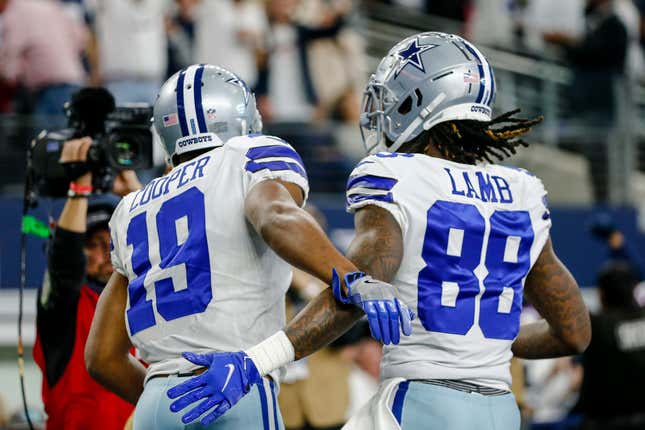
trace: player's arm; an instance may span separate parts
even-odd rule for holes
[[[85,362],[89,374],[102,385],[132,404],[136,403],[143,390],[143,384],[146,371],[144,367],[130,352],[132,346],[126,330],[124,314],[127,301],[127,292],[128,282],[127,278],[117,272],[114,272],[99,299],[85,349]]]
[[[356,211],[356,234],[347,256],[353,263],[346,263],[311,217],[300,207],[298,187],[268,181],[255,187],[254,191],[266,193],[267,202],[280,201],[279,210],[271,210],[272,216],[283,219],[278,221],[268,216],[251,213],[249,219],[271,247],[290,263],[332,283],[332,288],[325,289],[302,310],[286,328],[244,352],[200,354],[183,353],[183,356],[193,363],[209,367],[208,371],[168,390],[168,396],[176,401],[171,404],[170,411],[177,412],[201,400],[207,399],[181,417],[184,423],[189,423],[211,410],[201,421],[204,426],[223,414],[250,390],[250,386],[261,382],[263,376],[295,360],[308,355],[330,343],[351,327],[363,314],[361,308],[339,303],[338,299],[340,278],[332,279],[331,272],[337,263],[341,267],[357,267],[379,279],[391,280],[398,269],[403,254],[402,237],[399,225],[386,210],[371,205]],[[399,325],[406,336],[411,334],[411,316],[407,307],[391,295],[391,285],[370,279],[371,283],[363,283],[364,306],[373,336],[388,332],[394,344],[399,342]],[[357,293],[362,278],[352,282],[344,278],[350,295]],[[231,367],[236,370],[231,374],[224,371]],[[257,195],[256,199],[262,202],[263,196]],[[227,386],[226,390],[220,391],[222,386]]]
[[[346,304],[353,303],[367,314],[373,337],[386,344],[399,342],[399,320],[404,329],[404,333],[408,333],[409,317],[408,310],[400,312],[405,306],[399,303],[394,296],[392,287],[379,281],[367,285],[368,278],[357,278],[357,269],[350,255],[347,259],[335,248],[313,217],[302,208],[303,194],[299,186],[291,183],[268,180],[254,186],[246,197],[246,216],[257,231],[269,246],[288,263],[315,276],[327,284],[332,286],[332,290],[326,292],[327,299],[321,303],[321,308],[318,315],[308,315],[307,318],[313,318],[329,311],[324,305],[330,305],[334,298]],[[347,307],[337,307],[340,317],[338,322],[345,330],[330,330],[323,332],[328,338],[320,347],[332,341],[350,327],[352,322],[362,315]],[[379,267],[366,267],[364,272],[378,279],[385,273]],[[377,238],[365,231],[361,233],[377,242]],[[352,279],[356,279],[351,292],[348,288],[348,284]],[[362,255],[361,259],[355,258],[365,266],[364,260],[368,256]],[[296,355],[298,357],[311,353],[316,349]],[[401,236],[398,225],[396,225],[397,235]],[[330,321],[336,324],[335,315]],[[383,211],[388,217],[393,218],[387,212]],[[326,330],[332,327],[322,326]],[[333,273],[338,275],[335,280]],[[375,207],[369,210],[379,210]]]
[[[314,218],[301,207],[304,199],[303,192],[299,186],[289,182],[283,182],[275,180],[266,180],[254,186],[249,192],[245,201],[245,212],[247,218],[257,232],[272,249],[287,262],[296,267],[309,273],[329,285],[332,281],[332,269],[336,269],[341,277],[348,273],[357,271],[356,266],[343,256],[332,244]]]
[[[70,303],[75,304],[81,287],[85,279],[85,271],[86,259],[83,250],[85,237],[88,202],[88,198],[68,198],[57,222],[57,226],[49,253],[49,260],[50,290],[44,288],[38,304],[45,309],[52,309],[63,303]],[[84,163],[92,141],[89,137],[79,139],[73,139],[64,143],[61,153],[60,163]],[[74,179],[76,185],[85,186],[92,186],[92,174],[87,172]]]
[[[591,326],[589,314],[581,296],[578,285],[572,275],[556,256],[549,238],[536,262],[527,277],[524,289],[525,294],[529,301],[536,309],[544,319],[521,326],[519,334],[512,346],[512,350],[515,356],[527,359],[537,359],[557,357],[582,353],[587,347],[591,338]]]
[[[400,227],[391,214],[384,209],[371,205],[358,210],[355,215],[355,236],[346,255],[359,269],[378,279],[388,282],[393,279],[400,265],[403,254],[403,241]],[[293,346],[296,360],[304,357],[327,345],[348,330],[363,314],[357,308],[340,304],[332,295],[332,290],[328,288],[322,292],[305,307],[286,327],[285,332]]]

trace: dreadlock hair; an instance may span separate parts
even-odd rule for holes
[[[430,138],[437,149],[449,160],[466,164],[474,164],[485,160],[493,164],[493,157],[500,161],[516,153],[516,148],[520,146],[527,147],[528,143],[518,137],[530,132],[532,127],[543,120],[543,116],[527,119],[514,117],[521,109],[516,109],[498,116],[489,121],[458,120],[441,123],[422,133],[414,139],[404,144],[400,150],[401,152],[416,153],[425,153]]]

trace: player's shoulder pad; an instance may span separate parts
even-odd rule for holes
[[[119,224],[123,222],[122,218],[123,218],[125,213],[126,215],[128,211],[127,209],[131,206],[132,199],[133,200],[140,189],[132,192],[121,198],[119,202],[113,211],[109,222],[109,226],[111,230],[115,229]]]
[[[240,151],[244,151],[250,148],[266,146],[273,146],[277,145],[286,146],[291,146],[288,142],[281,138],[275,136],[260,134],[249,134],[247,135],[237,136],[230,139],[226,142],[225,147]]]
[[[532,172],[526,169],[514,166],[505,165],[503,166],[500,165],[499,167],[512,172],[516,174],[518,178],[524,182],[528,186],[529,190],[535,192],[536,189],[545,194],[544,186],[541,179]]]
[[[349,178],[346,185],[347,205],[350,207],[355,204],[366,200],[373,201],[375,200],[392,203],[393,199],[392,191],[396,185],[401,179],[400,175],[401,170],[397,168],[395,160],[410,158],[413,154],[393,153],[382,152],[368,156],[363,159],[356,165]]]
[[[544,209],[543,219],[548,220],[550,216],[547,197],[548,193],[541,179],[532,172],[526,169],[513,166],[503,166],[506,168],[515,172],[523,180],[524,186],[525,200],[530,207],[543,207]]]
[[[252,134],[248,135],[235,137],[229,140],[226,145],[231,149],[237,151],[243,157],[245,165],[245,170],[251,173],[265,170],[278,172],[281,171],[292,171],[307,179],[307,175],[304,163],[302,159],[295,149],[286,141],[278,137],[260,134]]]
[[[501,168],[517,172],[518,173],[528,176],[528,177],[537,178],[537,176],[532,172],[524,168],[519,167],[510,165],[499,165]]]
[[[512,166],[506,166],[509,168],[518,172],[523,175],[532,188],[536,188],[542,191],[542,192],[546,192],[542,181],[537,175],[530,171],[526,169]]]
[[[364,158],[359,162],[356,165],[350,176],[348,184],[351,182],[352,178],[364,175],[373,175],[386,177],[396,179],[398,180],[403,172],[402,167],[397,165],[397,164],[406,159],[412,158],[415,154],[395,153],[380,152],[368,156]]]

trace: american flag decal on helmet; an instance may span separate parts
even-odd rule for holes
[[[464,82],[467,83],[479,83],[480,81],[480,76],[477,72],[473,73],[469,71],[464,73]]]
[[[163,118],[163,123],[164,127],[168,127],[170,126],[177,125],[178,123],[178,117],[176,113],[171,113],[173,114],[164,115]]]

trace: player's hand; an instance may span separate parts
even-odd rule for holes
[[[201,424],[206,426],[222,415],[250,391],[252,385],[261,383],[262,379],[254,363],[244,352],[195,354],[187,352],[182,354],[184,358],[195,364],[208,367],[206,371],[168,390],[167,394],[170,399],[176,399],[170,406],[170,410],[176,413],[198,402],[201,402],[182,416],[182,422],[187,424],[196,420],[202,415]]]
[[[400,330],[408,337],[412,332],[411,321],[414,317],[414,313],[402,302],[397,298],[395,290],[392,285],[375,279],[361,272],[354,272],[346,274],[344,278],[349,295],[343,296],[341,280],[337,272],[333,269],[332,290],[335,298],[343,304],[353,304],[363,309],[367,317],[372,337],[384,344],[398,344],[400,340]]]

